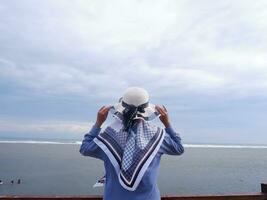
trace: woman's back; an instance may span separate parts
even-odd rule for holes
[[[89,156],[98,158],[104,161],[106,176],[104,188],[104,200],[118,200],[122,199],[133,200],[156,200],[160,199],[160,193],[157,184],[157,177],[161,156],[164,154],[177,155],[181,155],[184,151],[179,134],[174,131],[171,126],[166,108],[164,107],[155,106],[149,102],[149,96],[146,90],[137,87],[127,88],[125,93],[118,103],[113,106],[103,107],[99,110],[96,122],[89,133],[85,134],[84,139],[80,148],[80,153],[85,156]],[[102,131],[100,127],[104,123],[111,108],[115,109],[113,113],[115,120]],[[165,129],[156,126],[150,121],[158,116],[165,127]]]
[[[154,200],[160,199],[160,194],[159,190],[157,186],[157,178],[160,161],[162,154],[181,155],[184,151],[179,134],[175,133],[171,127],[166,128],[164,129],[165,133],[164,138],[160,147],[147,168],[138,186],[134,191],[130,191],[121,186],[119,179],[114,167],[109,158],[104,152],[93,140],[94,138],[98,136],[102,129],[95,127],[93,127],[89,133],[85,135],[85,139],[83,141],[80,149],[80,153],[86,156],[90,156],[98,158],[104,161],[106,176],[105,184],[104,189],[104,199],[109,200],[127,199],[128,200],[136,200],[140,199],[145,200],[145,199]],[[136,130],[137,126],[135,126],[133,130]]]

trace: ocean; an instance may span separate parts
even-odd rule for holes
[[[0,186],[0,195],[94,195],[103,193],[103,187],[93,188],[95,181],[104,174],[104,168],[101,160],[83,156],[79,152],[80,142],[22,141],[0,141],[0,179],[5,183]],[[185,153],[181,156],[175,156],[163,155],[162,157],[158,179],[158,185],[162,195],[218,194],[233,193],[237,193],[260,192],[260,182],[267,182],[267,146],[219,145],[185,145]],[[21,184],[17,184],[17,179],[21,179]],[[11,184],[12,179],[15,183]]]

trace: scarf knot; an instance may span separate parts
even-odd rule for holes
[[[123,111],[123,118],[124,130],[128,132],[129,130],[133,125],[133,120],[137,115],[138,112],[143,113],[145,113],[145,109],[148,105],[148,102],[140,105],[139,106],[131,105],[133,104],[128,104],[123,101],[122,102],[122,106],[126,108]]]

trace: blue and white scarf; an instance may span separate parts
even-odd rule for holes
[[[113,165],[118,176],[119,181],[123,188],[128,190],[133,191],[137,188],[143,176],[149,165],[155,156],[164,138],[165,131],[149,122],[144,120],[140,120],[136,126],[135,132],[131,127],[128,132],[124,131],[123,124],[121,120],[116,118],[114,122],[110,125],[93,140],[105,153]]]

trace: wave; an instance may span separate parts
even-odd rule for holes
[[[18,143],[33,144],[80,144],[83,142],[79,141],[68,142],[52,141],[43,141],[27,140],[0,140],[0,143]]]
[[[267,148],[267,145],[228,145],[202,144],[184,144],[182,145],[186,148],[251,148],[258,149]],[[82,143],[82,141],[72,141],[68,142],[62,141],[45,141],[27,140],[0,140],[0,143],[16,143],[35,144],[68,144],[81,145]]]
[[[255,149],[267,148],[267,146],[263,145],[221,145],[205,144],[185,144],[182,146],[192,148],[257,148]]]

